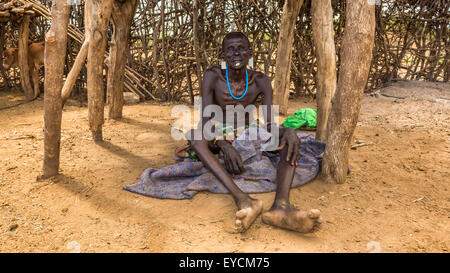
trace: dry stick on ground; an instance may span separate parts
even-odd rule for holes
[[[347,2],[345,32],[342,42],[341,55],[342,60],[338,83],[337,90],[332,100],[332,106],[327,126],[327,145],[324,153],[322,173],[325,181],[329,183],[344,183],[348,171],[349,151],[351,141],[357,122],[364,88],[366,84],[371,61],[374,42],[375,20],[374,5],[369,5],[367,0],[356,0]]]
[[[331,4],[331,0],[316,0],[311,2],[311,11],[314,43],[316,51],[317,67],[316,81],[317,89],[317,130],[315,138],[321,141],[326,141],[326,129],[328,117],[331,106],[331,99],[335,93],[336,85],[336,61],[335,46],[333,34],[333,13]]]
[[[386,94],[381,93],[382,96],[394,98],[401,99],[406,99],[406,97],[397,96]]]
[[[113,27],[113,34],[111,39],[110,48],[108,72],[107,85],[107,95],[109,106],[108,117],[114,119],[121,118],[124,100],[123,95],[124,84],[125,76],[124,78],[126,59],[126,53],[128,46],[128,39],[131,25],[135,12],[137,4],[137,0],[130,0],[123,3],[114,0],[113,4],[112,15],[111,15]]]
[[[52,5],[52,15],[53,21],[50,29],[46,35],[45,58],[45,79],[44,86],[45,90],[44,95],[44,153],[43,178],[47,178],[58,174],[60,160],[60,150],[61,128],[62,113],[61,92],[63,81],[64,66],[66,53],[67,37],[67,29],[69,14],[69,6],[67,1],[54,1]]]
[[[274,104],[280,106],[280,113],[285,115],[287,114],[289,93],[290,79],[291,62],[295,23],[300,9],[303,3],[303,0],[286,0],[284,4],[280,32],[278,40],[278,44],[274,84]]]

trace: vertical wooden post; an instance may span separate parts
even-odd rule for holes
[[[200,51],[198,35],[198,0],[194,0],[193,5],[193,22],[194,48],[196,63],[196,71],[200,92],[200,96],[202,96],[202,81],[201,64]]]
[[[153,37],[152,46],[152,59],[153,69],[156,81],[157,90],[157,94],[162,94],[163,90],[159,74],[158,65],[158,42],[160,21],[156,20],[155,7],[156,4],[154,4],[153,9],[153,28],[152,39]]]
[[[33,91],[30,79],[30,73],[28,63],[28,47],[29,31],[30,15],[24,15],[21,22],[19,30],[18,49],[18,59],[20,71],[20,79],[22,88],[24,92],[25,97],[27,100],[31,100],[35,98],[34,91]]]
[[[126,54],[128,46],[128,39],[133,19],[137,5],[137,0],[130,0],[123,3],[116,1],[113,2],[112,16],[113,28],[113,33],[110,48],[108,73],[107,86],[107,95],[109,106],[109,118],[116,119],[122,117],[124,80],[126,59]]]
[[[336,92],[332,100],[332,106],[327,126],[327,145],[324,155],[322,172],[325,182],[332,183],[344,183],[348,172],[349,152],[352,138],[357,122],[364,90],[368,77],[372,56],[372,51],[374,43],[375,23],[375,11],[374,4],[369,4],[368,0],[354,0],[347,1],[345,29],[341,49],[341,63],[337,88]]]
[[[104,96],[103,73],[103,67],[104,57],[107,39],[107,28],[112,9],[112,0],[87,0],[85,4],[90,11],[84,16],[91,16],[85,21],[90,21],[86,26],[90,41],[89,43],[87,67],[87,81],[88,103],[88,113],[89,125],[94,141],[102,141],[102,126],[104,122]]]
[[[282,16],[279,36],[278,41],[277,56],[275,69],[274,90],[274,104],[279,105],[280,113],[286,115],[288,108],[289,91],[290,83],[290,74],[292,50],[294,36],[295,24],[298,14],[303,3],[303,0],[285,0]]]
[[[189,69],[189,62],[187,59],[185,63],[185,67],[186,65],[185,72],[186,77],[189,93],[190,101],[191,105],[194,105],[194,94],[192,85],[191,76]],[[187,53],[186,56],[188,56]]]
[[[3,58],[3,50],[5,43],[5,25],[2,23],[0,23],[0,57]],[[3,61],[0,61],[0,72],[6,89],[9,93],[10,89],[8,76],[3,66]]]
[[[69,13],[69,6],[67,1],[53,1],[51,10],[52,20],[51,28],[46,35],[45,42],[45,79],[44,86],[45,90],[44,97],[44,154],[43,177],[47,178],[58,174],[60,151],[61,125],[62,114],[61,91],[63,84],[63,78],[67,40],[67,32]]]
[[[326,129],[328,117],[331,106],[331,99],[335,93],[336,85],[336,57],[333,30],[333,13],[331,4],[331,0],[315,0],[311,2],[311,11],[313,35],[316,54],[317,64],[316,84],[317,92],[317,129],[315,139],[322,141],[326,141]]]

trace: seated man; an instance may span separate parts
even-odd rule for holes
[[[226,68],[213,67],[204,72],[202,87],[202,110],[209,105],[217,105],[222,108],[224,116],[222,120],[226,119],[226,107],[240,105],[244,107],[255,103],[260,95],[262,99],[262,105],[272,106],[273,91],[271,85],[270,79],[261,72],[253,71],[246,68],[252,53],[249,40],[243,33],[233,32],[226,35],[222,43],[222,57],[226,64]],[[262,213],[262,219],[264,223],[278,227],[301,232],[313,232],[320,224],[319,216],[320,212],[314,209],[309,211],[298,210],[291,206],[289,200],[289,193],[295,172],[295,168],[300,157],[299,150],[301,142],[292,128],[276,128],[279,132],[281,139],[280,143],[283,147],[280,152],[280,159],[277,169],[277,187],[276,196],[271,209]],[[190,140],[191,146],[200,160],[228,190],[232,194],[238,208],[236,215],[236,228],[242,232],[248,228],[262,211],[262,201],[250,197],[239,188],[233,180],[231,174],[239,174],[245,171],[240,155],[232,145],[227,140],[213,140],[213,146],[220,149],[223,154],[225,169],[210,149],[212,144],[202,131],[200,140]],[[266,125],[271,123],[271,114],[268,110],[264,117]],[[202,115],[202,124],[204,125],[211,119]],[[234,128],[237,129],[237,122],[234,118]],[[246,118],[247,127],[249,121]]]

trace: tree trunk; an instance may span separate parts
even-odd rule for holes
[[[324,154],[322,171],[324,180],[329,183],[344,183],[348,171],[349,153],[352,138],[357,122],[364,90],[368,77],[369,70],[372,57],[372,51],[374,42],[375,22],[375,13],[374,5],[369,5],[368,0],[354,0],[352,1],[347,1],[345,30],[342,42],[341,53],[341,62],[337,90],[332,100],[332,106],[327,125],[327,146]]]
[[[283,8],[280,31],[278,41],[277,55],[275,71],[274,88],[274,104],[279,105],[280,113],[286,115],[288,108],[289,91],[290,83],[290,72],[292,52],[292,48],[294,37],[295,24],[298,14],[303,3],[303,0],[285,0]]]
[[[51,10],[52,20],[51,28],[46,35],[45,42],[45,55],[44,64],[45,68],[44,95],[44,154],[43,177],[47,178],[58,174],[60,151],[61,125],[62,113],[61,94],[61,90],[63,83],[63,78],[67,41],[67,31],[69,15],[69,6],[67,1],[53,1]]]
[[[30,15],[24,15],[19,29],[18,50],[18,60],[20,71],[20,79],[22,88],[24,92],[25,97],[27,100],[31,100],[35,98],[35,95],[31,84],[30,77],[30,69],[28,65],[28,47],[29,31]]]
[[[87,34],[90,40],[88,52],[87,71],[88,111],[89,125],[94,141],[102,141],[102,126],[104,122],[104,97],[103,74],[103,67],[104,57],[107,39],[107,28],[112,9],[113,0],[87,0],[85,6],[90,11],[86,13],[88,24],[86,24]]]
[[[123,96],[124,82],[125,68],[127,57],[128,39],[131,26],[137,5],[137,0],[130,0],[123,3],[116,1],[113,4],[112,14],[113,32],[110,48],[108,73],[107,88],[107,94],[109,106],[109,118],[116,119],[122,117],[123,101],[124,101]]]
[[[331,106],[331,99],[335,93],[336,85],[336,59],[335,46],[333,34],[333,13],[331,4],[331,0],[315,0],[311,2],[311,9],[313,37],[316,52],[317,66],[316,82],[317,84],[317,129],[315,139],[326,142],[326,130],[328,117]]]
[[[62,89],[62,102],[63,106],[69,97],[77,78],[81,70],[84,65],[87,55],[89,46],[89,37],[86,37],[79,51],[72,67],[70,71],[67,76],[66,80]]]
[[[5,43],[5,25],[2,23],[0,23],[0,57],[3,57],[3,50]],[[10,89],[8,76],[3,66],[3,61],[0,61],[0,72],[6,89],[9,93]]]
[[[162,95],[163,90],[159,74],[158,65],[158,47],[157,42],[158,44],[159,30],[159,25],[160,27],[159,21],[156,20],[155,8],[153,5],[153,11],[154,9],[153,16],[153,31],[152,35],[153,39],[152,44],[152,61],[156,82],[157,90],[157,94]]]
[[[202,96],[202,81],[201,66],[200,49],[198,35],[198,0],[194,0],[193,5],[193,26],[194,44],[194,48],[196,63],[196,73],[200,92],[200,96]]]

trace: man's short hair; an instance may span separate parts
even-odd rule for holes
[[[250,42],[248,38],[244,33],[240,32],[231,32],[227,34],[226,34],[224,38],[223,37],[222,46],[222,50],[224,47],[225,41],[226,41],[232,38],[243,38],[246,42],[247,40],[248,47],[251,48],[251,46]]]

